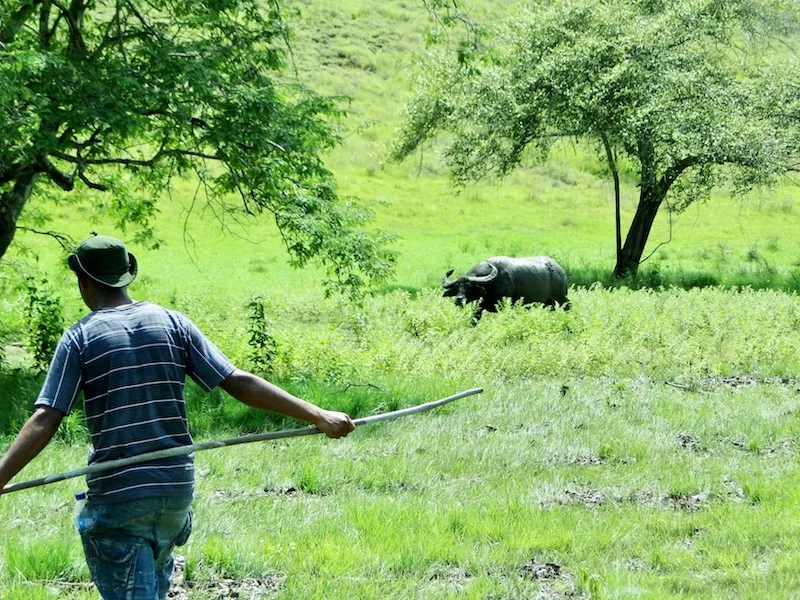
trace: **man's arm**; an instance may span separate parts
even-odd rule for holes
[[[59,410],[47,407],[39,407],[23,426],[6,454],[0,460],[0,489],[6,486],[10,480],[46,447],[56,432],[64,416]]]
[[[238,400],[250,406],[263,410],[278,413],[312,423],[322,432],[332,438],[344,437],[356,427],[348,415],[340,412],[324,410],[315,405],[300,399],[280,388],[251,373],[237,369],[219,384],[222,389]]]

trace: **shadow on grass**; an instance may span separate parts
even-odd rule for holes
[[[773,268],[757,265],[750,270],[742,269],[737,271],[716,273],[705,271],[677,269],[661,269],[657,266],[641,268],[637,274],[620,279],[615,278],[611,270],[597,267],[565,267],[569,278],[570,286],[581,287],[598,286],[605,289],[619,288],[644,289],[676,288],[685,289],[715,287],[732,290],[745,288],[760,289],[771,289],[780,291],[800,293],[800,268],[795,268],[787,273],[780,272]]]
[[[406,380],[329,385],[310,380],[284,379],[275,378],[270,381],[295,395],[327,409],[346,412],[354,418],[390,411],[438,399],[458,391],[453,386],[439,382],[409,384]],[[218,388],[207,394],[191,381],[187,379],[186,398],[191,435],[200,438],[215,438],[302,427],[308,424],[287,417],[254,409],[237,401]],[[4,393],[4,404],[0,413],[0,447],[8,444],[34,410],[34,405],[44,376],[19,369],[9,372],[0,372],[0,388]],[[55,440],[68,444],[89,443],[89,435],[82,415],[82,398],[76,401],[76,408],[62,423]]]
[[[33,406],[40,390],[44,375],[33,373],[20,369],[7,372],[0,371],[0,390],[2,390],[2,405],[0,405],[0,437],[12,435],[16,433],[33,411]]]
[[[283,379],[272,378],[271,382],[297,396],[326,409],[345,412],[354,418],[392,411],[441,398],[458,391],[451,385],[438,382],[410,384],[406,381],[386,381],[373,384],[350,384],[330,385],[311,380]],[[237,435],[304,427],[307,423],[272,413],[256,410],[237,401],[218,388],[205,395],[194,383],[187,382],[187,402],[189,414],[190,430],[193,436],[207,438],[222,435]]]

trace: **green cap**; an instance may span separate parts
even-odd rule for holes
[[[120,288],[129,285],[136,277],[138,268],[136,259],[133,254],[128,252],[123,242],[117,238],[106,236],[93,236],[80,243],[74,253],[69,256],[68,261],[69,267],[75,272],[86,276],[99,283],[112,288]]]

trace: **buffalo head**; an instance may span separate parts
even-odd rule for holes
[[[448,277],[452,275],[453,269],[449,270],[445,275],[442,281],[442,286],[444,290],[443,297],[454,297],[457,306],[463,306],[468,303],[478,301],[484,298],[487,292],[487,284],[489,284],[498,276],[498,268],[494,265],[489,263],[490,271],[487,275],[467,275],[448,281]]]

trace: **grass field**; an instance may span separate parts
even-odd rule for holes
[[[800,594],[798,434],[800,430],[800,191],[790,183],[740,199],[721,191],[710,201],[673,217],[672,240],[650,259],[634,289],[609,285],[613,259],[613,189],[602,165],[585,146],[562,146],[545,165],[524,167],[502,183],[481,183],[454,192],[432,146],[402,165],[386,165],[382,157],[410,90],[412,61],[423,54],[428,17],[421,2],[297,1],[294,54],[300,78],[323,91],[352,96],[349,137],[328,160],[344,192],[374,205],[377,226],[397,235],[398,271],[359,307],[323,297],[319,271],[292,271],[270,220],[222,224],[204,212],[185,213],[196,184],[180,181],[163,204],[157,232],[166,241],[157,252],[135,247],[142,273],[130,293],[184,311],[240,366],[249,367],[248,303],[261,296],[277,347],[273,380],[313,402],[361,416],[439,398],[478,385],[487,391],[430,414],[361,429],[342,441],[307,438],[198,454],[197,525],[188,545],[177,552],[184,558],[178,598],[553,598],[793,598]],[[0,599],[96,598],[70,518],[75,481],[0,497]],[[565,266],[573,283],[571,312],[506,307],[475,326],[436,289],[448,267],[463,272],[481,259],[494,255],[551,254]],[[2,268],[9,279],[0,298],[0,345],[6,345],[8,368],[0,376],[0,451],[31,409],[41,378],[28,370],[23,295],[12,287],[14,270]],[[295,425],[251,411],[218,392],[204,396],[189,388],[191,430],[198,441]],[[86,462],[86,435],[77,413],[68,419],[55,442],[19,476],[28,479],[77,467]],[[52,241],[23,234],[18,241],[38,251],[40,273],[63,302],[67,323],[85,314],[73,280]],[[129,237],[58,203],[53,226],[81,239],[93,228]],[[511,10],[505,3],[472,2],[480,18],[496,19]],[[670,236],[666,212],[658,217],[648,252]],[[631,218],[637,189],[627,180],[623,197],[625,219]]]
[[[222,581],[234,580],[233,588],[254,580],[267,597],[292,598],[472,598],[595,597],[792,598],[798,584],[797,476],[796,445],[800,411],[797,384],[742,384],[724,379],[690,393],[641,378],[624,380],[589,378],[516,382],[490,381],[486,394],[437,413],[358,431],[345,441],[299,440],[200,454],[196,530],[183,554],[190,597],[216,598]],[[79,585],[87,581],[76,535],[69,526],[71,484],[65,483],[4,498],[0,510],[4,523],[3,598],[95,597]],[[56,471],[84,460],[84,446],[62,445],[49,449],[28,472],[29,477]]]

